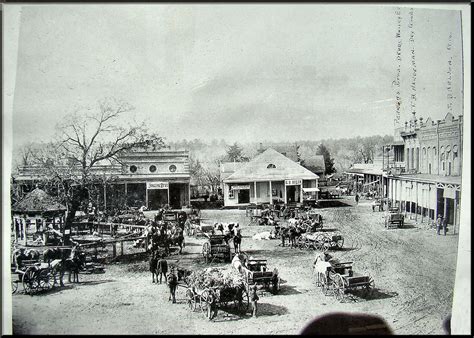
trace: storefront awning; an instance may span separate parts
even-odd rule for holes
[[[318,192],[321,191],[317,188],[303,188],[303,192]]]

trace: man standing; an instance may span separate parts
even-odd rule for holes
[[[447,232],[447,228],[448,222],[447,217],[445,219],[444,217],[442,223],[444,235],[445,237]]]
[[[360,198],[358,193],[356,193],[355,197],[356,205],[358,205],[359,201]]]
[[[162,281],[162,277],[164,276],[166,281],[166,275],[168,271],[168,264],[166,260],[165,258],[164,260],[164,255],[161,255],[161,257],[157,264],[157,283],[158,281],[158,275],[159,277],[159,282],[161,285]]]
[[[440,231],[442,224],[443,220],[441,214],[438,214],[438,219],[437,217],[436,223],[437,235],[440,235]]]
[[[251,292],[252,314],[252,317],[256,317],[257,315],[257,302],[259,299],[258,295],[257,294],[257,286],[255,283],[252,287]]]
[[[168,275],[167,280],[170,291],[169,301],[173,300],[172,301],[172,303],[176,303],[176,301],[175,294],[178,282],[177,276],[175,274],[174,270],[171,270],[170,274]]]
[[[210,321],[215,317],[216,317],[218,312],[217,301],[217,295],[214,294],[214,292],[210,292],[209,295],[207,302],[208,300],[208,317]]]

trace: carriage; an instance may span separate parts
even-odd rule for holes
[[[385,219],[384,224],[385,222],[385,228],[390,229],[404,226],[404,215],[400,212],[398,208],[394,207],[392,207],[387,211],[385,215]]]
[[[278,270],[276,269],[268,271],[266,259],[248,259],[246,262],[246,266],[242,269],[244,276],[247,289],[250,294],[249,289],[251,285],[262,285],[265,289],[270,290],[273,294],[277,294],[280,289],[280,278],[278,275]]]
[[[218,308],[228,307],[232,305],[239,311],[245,313],[249,308],[249,298],[248,293],[244,285],[231,287],[210,287],[201,289],[194,286],[186,285],[186,301],[189,308],[193,311],[199,310],[207,313],[207,310],[210,305],[212,296],[216,300],[216,304]]]
[[[365,275],[353,272],[352,265],[353,262],[327,262],[321,259],[317,259],[314,269],[316,280],[316,285],[319,286],[325,295],[332,294],[335,296],[338,301],[343,302],[346,298],[346,293],[350,290],[360,289],[364,290],[366,294],[370,293],[374,288],[375,286],[373,278],[369,275]]]
[[[323,251],[325,252],[329,250],[337,250],[342,249],[344,242],[344,238],[341,234],[331,233],[322,233],[314,232],[312,233],[304,233],[298,238],[297,242],[297,246],[301,249],[311,249]]]
[[[22,285],[25,293],[31,295],[39,291],[48,290],[55,286],[59,272],[55,268],[55,266],[47,263],[33,262],[24,261],[24,266],[19,269],[13,266],[11,270],[12,274],[12,292],[13,294],[17,292],[20,284]],[[16,275],[16,280],[13,276]]]
[[[231,251],[230,246],[227,241],[228,237],[225,235],[208,235],[208,241],[203,244],[202,249],[202,255],[207,263],[216,259],[221,259],[227,262],[231,262]]]

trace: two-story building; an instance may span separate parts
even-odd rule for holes
[[[400,205],[401,209],[412,218],[420,222],[433,221],[440,215],[448,220],[448,224],[458,226],[461,196],[463,136],[463,120],[461,115],[457,118],[448,113],[443,120],[432,121],[430,117],[425,121],[421,118],[416,118],[415,113],[410,121],[405,122],[405,127],[399,130],[400,137],[403,141],[403,146],[398,143],[388,149],[389,153],[396,148],[395,159],[392,158],[392,167],[390,164],[388,155],[385,168],[387,180],[387,197]]]

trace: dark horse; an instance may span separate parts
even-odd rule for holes
[[[43,256],[44,261],[51,265],[53,269],[54,274],[55,278],[55,283],[57,282],[56,277],[59,273],[59,278],[60,286],[64,286],[63,279],[65,273],[68,273],[68,280],[71,284],[71,275],[73,278],[73,282],[79,282],[79,271],[84,267],[85,263],[85,254],[81,252],[76,247],[72,249],[63,249],[63,250],[56,248],[52,249],[48,249],[44,251]]]

